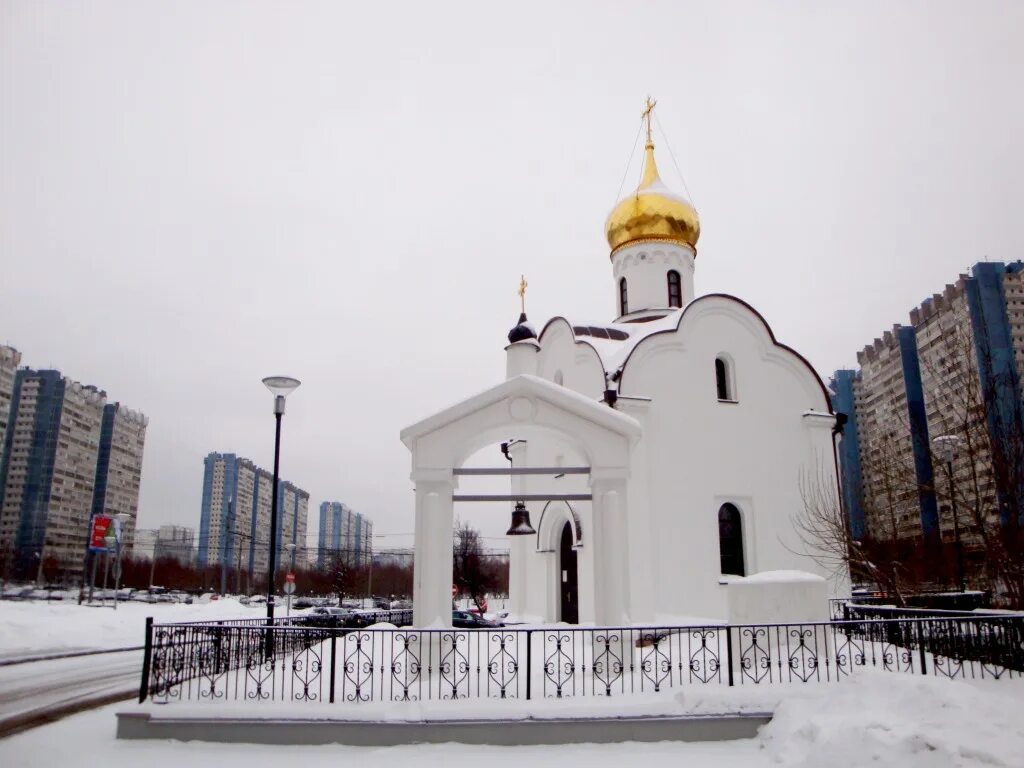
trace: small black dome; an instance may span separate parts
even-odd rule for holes
[[[536,333],[532,326],[528,321],[525,313],[521,313],[518,323],[508,334],[509,343],[513,343],[529,339],[537,339]]]

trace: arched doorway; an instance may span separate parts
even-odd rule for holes
[[[560,617],[561,621],[572,624],[578,623],[578,586],[577,553],[573,546],[573,535],[570,522],[566,521],[563,527],[560,540],[559,554],[560,584]]]

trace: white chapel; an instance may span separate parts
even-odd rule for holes
[[[610,625],[674,622],[686,618],[729,619],[729,588],[760,574],[799,571],[825,577],[833,594],[844,585],[804,552],[793,522],[802,505],[801,484],[809,476],[835,478],[834,418],[826,388],[806,359],[777,340],[765,319],[748,303],[728,294],[695,295],[694,278],[700,222],[691,202],[661,182],[651,133],[649,101],[643,176],[639,186],[613,208],[605,222],[611,270],[612,320],[594,326],[555,316],[537,332],[524,313],[508,336],[506,380],[402,431],[402,439],[412,453],[412,477],[416,489],[415,626],[450,626],[453,512],[460,476],[486,471],[461,469],[466,459],[482,447],[500,442],[509,462],[493,471],[511,477],[506,504],[519,510],[510,537],[510,612],[536,621]]]

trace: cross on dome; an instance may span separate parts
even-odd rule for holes
[[[699,218],[692,204],[683,196],[670,190],[660,179],[655,159],[652,126],[653,111],[657,103],[655,99],[647,97],[642,115],[647,132],[643,175],[637,189],[617,204],[606,220],[606,236],[612,252],[630,243],[649,240],[664,240],[688,246],[695,251],[700,232]]]

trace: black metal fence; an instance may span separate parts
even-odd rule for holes
[[[161,702],[190,700],[358,702],[474,698],[534,698],[626,695],[705,685],[759,685],[842,681],[862,668],[953,677],[1012,677],[1024,674],[1024,615],[991,617],[861,620],[769,625],[584,628],[569,627],[423,630],[419,629],[328,629],[247,621],[156,625],[148,621],[140,699]]]

